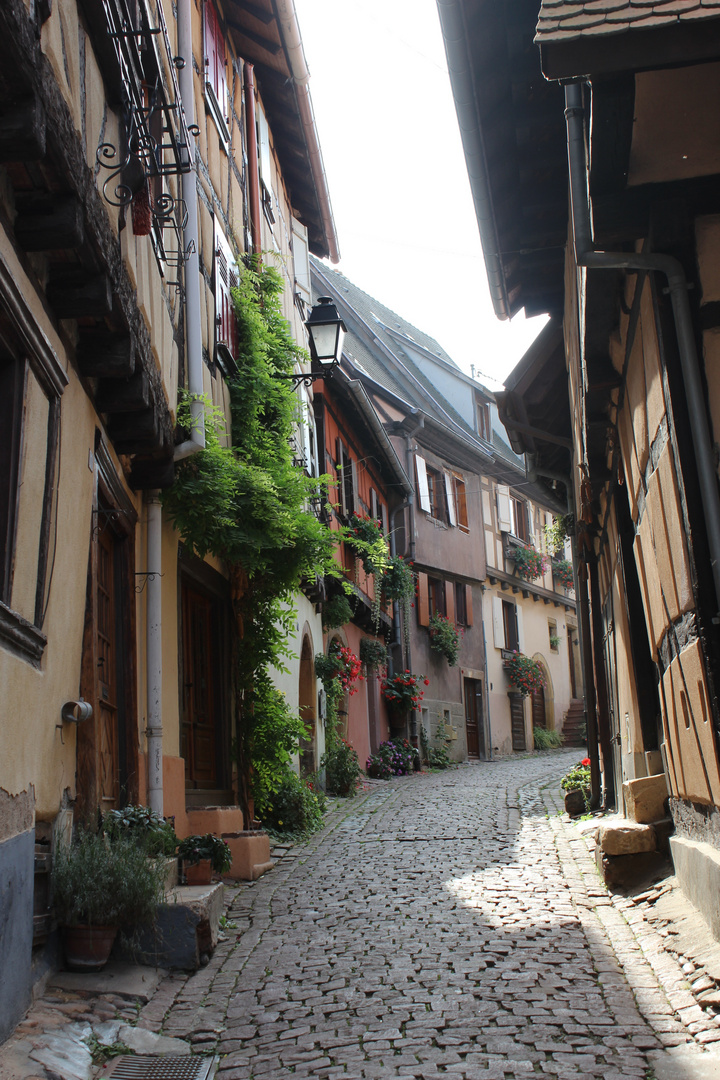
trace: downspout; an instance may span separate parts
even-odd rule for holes
[[[162,588],[161,565],[162,537],[162,510],[159,491],[155,490],[146,494],[147,518],[147,555],[146,600],[147,639],[146,643],[147,715],[147,762],[148,804],[151,810],[163,816],[163,744],[162,717]]]
[[[182,193],[187,213],[186,223],[183,232],[183,247],[185,254],[185,328],[188,388],[191,420],[189,438],[174,448],[174,460],[179,461],[205,448],[204,405],[202,398],[204,390],[200,297],[201,281],[199,258],[198,204],[194,137],[190,133],[188,150],[191,160],[191,170],[182,176]],[[186,62],[179,72],[179,84],[181,100],[189,128],[195,124],[193,73],[192,29],[193,0],[178,0],[177,7],[178,35],[178,53]]]
[[[245,100],[248,162],[248,186],[251,235],[253,255],[259,260],[262,252],[259,184],[259,165],[257,139],[255,96],[254,65],[244,62],[243,69]]]
[[[590,807],[594,810],[600,806],[602,797],[598,747],[600,739],[597,706],[595,674],[590,627],[590,612],[586,582],[579,577],[579,563],[576,536],[574,532],[571,539],[574,585],[576,597],[578,621],[578,632],[583,668],[586,731],[588,755],[590,760],[591,792]],[[562,482],[566,488],[567,498],[566,507],[567,513],[577,516],[573,500],[573,484],[570,476],[537,467],[533,455],[526,454],[526,474],[531,483],[541,476]],[[530,459],[530,469],[527,468],[527,459]],[[604,747],[608,739],[603,739]]]
[[[415,492],[413,479],[413,468],[411,442],[412,438],[424,427],[425,417],[421,415],[416,424],[410,431],[405,433],[406,461],[406,474],[410,480],[411,490],[408,496],[409,524],[409,542],[407,548],[410,563],[414,565],[416,548],[415,539]],[[410,739],[413,746],[417,746],[418,739],[416,710],[412,710],[410,714]],[[412,671],[412,665],[410,641],[409,633],[406,660],[407,669]]]
[[[402,512],[410,506],[409,496],[404,502],[393,510],[390,516],[389,526],[390,530],[390,552],[393,559],[397,553],[397,548],[395,532],[395,518],[398,513]],[[393,633],[394,639],[393,643],[402,649],[402,635],[400,622],[399,601],[394,599],[393,604]],[[389,677],[393,677],[395,673],[392,652],[389,653]]]
[[[688,283],[681,263],[670,255],[596,251],[593,247],[587,173],[584,114],[581,84],[572,82],[565,87],[569,173],[574,250],[577,265],[593,269],[613,269],[642,270],[661,273],[666,277],[676,330],[680,363],[691,424],[691,429],[715,589],[715,612],[720,604],[720,500],[713,446],[706,413],[705,399],[688,295]]]

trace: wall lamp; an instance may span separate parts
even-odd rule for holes
[[[276,373],[275,377],[292,380],[294,386],[304,385],[309,386],[317,379],[328,380],[339,365],[346,328],[331,297],[321,296],[311,311],[305,325],[308,331],[311,359],[311,371],[291,374]]]

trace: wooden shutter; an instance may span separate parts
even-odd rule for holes
[[[528,541],[534,548],[535,544],[535,515],[534,506],[530,503],[525,504],[528,524]]]
[[[237,267],[229,244],[216,219],[215,226],[215,293],[216,315],[216,346],[224,346],[235,360],[237,353],[237,329],[235,313],[230,290],[238,285]]]
[[[457,526],[457,520],[456,507],[453,488],[453,480],[451,476],[448,472],[444,472],[444,480],[447,503],[449,524],[452,526]]]
[[[493,636],[495,648],[502,649],[506,647],[505,633],[503,613],[503,602],[501,598],[493,595],[492,600],[493,630]]]
[[[453,483],[456,501],[457,521],[460,528],[469,531],[467,508],[466,489],[464,480],[455,474],[453,474]]]
[[[300,296],[306,305],[311,305],[311,292],[308,237],[307,227],[293,217],[292,222],[293,258],[295,285],[295,290]]]
[[[451,622],[455,623],[456,619],[455,590],[455,583],[447,580],[444,582],[445,594],[445,612],[446,616]]]
[[[344,517],[348,514],[346,497],[345,470],[346,450],[339,436],[336,440],[336,467],[338,495],[338,501],[340,508],[340,512]]]
[[[417,601],[418,623],[421,626],[429,626],[429,586],[427,574],[418,571],[418,588]]]
[[[472,588],[469,584],[465,586],[466,604],[466,626],[473,626],[473,616],[472,593]]]
[[[497,499],[498,527],[500,532],[511,532],[511,513],[509,489],[509,485],[497,484]]]
[[[358,487],[357,464],[355,460],[350,458],[348,452],[349,472],[350,481],[351,485],[349,495],[349,500],[351,504],[350,513],[355,513],[359,508]]]
[[[418,485],[418,493],[420,504],[420,508],[427,513],[431,513],[431,505],[426,464],[425,459],[416,453],[415,459]]]
[[[389,528],[388,513],[387,508],[384,504],[380,504],[380,510],[383,533],[386,537],[389,535]]]
[[[515,611],[517,628],[518,644],[518,648],[521,653],[524,653],[524,639],[523,616],[523,610],[516,604]]]
[[[226,73],[226,58],[225,43],[216,9],[212,0],[206,0],[204,7],[204,33],[206,70],[205,71],[205,86],[207,99],[220,129],[222,135],[225,140],[229,139],[228,124],[228,97]]]

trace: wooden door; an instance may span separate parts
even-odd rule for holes
[[[482,698],[482,684],[480,680],[465,678],[464,683],[466,736],[468,757],[477,759],[485,756]]]
[[[546,728],[547,723],[546,718],[544,687],[540,687],[533,691],[531,699],[532,709],[532,724],[533,728]]]
[[[213,604],[210,599],[187,583],[182,585],[183,644],[183,697],[182,752],[185,762],[186,786],[211,790],[217,787],[214,647],[213,649]]]
[[[514,692],[510,692],[508,696],[510,703],[512,747],[516,751],[522,751],[526,750],[526,737],[523,698],[519,693]]]
[[[301,653],[299,679],[299,708],[300,716],[306,726],[307,737],[300,740],[300,776],[307,777],[314,774],[317,768],[316,743],[316,679],[314,669],[314,657],[309,637],[304,637]]]
[[[118,615],[117,590],[118,586],[116,536],[110,525],[106,523],[99,531],[97,549],[96,599],[96,698],[98,710],[99,762],[99,788],[100,806],[103,811],[117,807],[120,783],[118,689]]]

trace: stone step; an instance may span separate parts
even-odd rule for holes
[[[160,905],[154,925],[140,927],[127,947],[117,943],[112,954],[113,958],[130,960],[140,964],[192,971],[196,970],[209,959],[217,945],[220,921],[223,910],[223,883],[214,883],[206,886],[178,886],[168,891],[165,904]]]

